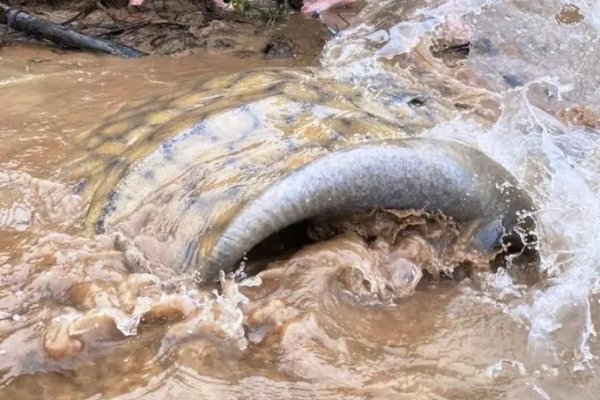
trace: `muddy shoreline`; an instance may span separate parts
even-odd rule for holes
[[[286,3],[279,4],[275,1],[259,2],[263,6],[240,10],[230,5],[224,10],[207,1],[179,0],[150,0],[140,6],[124,7],[120,4],[108,4],[90,1],[12,2],[11,6],[18,7],[31,14],[65,26],[89,35],[122,44],[152,55],[186,56],[195,54],[214,53],[231,54],[242,58],[251,57],[271,59],[301,59],[303,64],[312,64],[317,58],[323,45],[332,35],[331,30],[318,18],[301,15]],[[46,44],[59,51],[56,46],[26,34],[7,29],[6,25],[0,25],[0,37],[4,37],[2,46],[15,46],[25,43]],[[355,7],[344,11],[352,13],[356,12]]]

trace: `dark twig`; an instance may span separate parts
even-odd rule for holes
[[[347,24],[346,28],[347,27],[350,26],[350,22],[345,19],[341,13],[336,13],[339,18]]]
[[[95,1],[96,0],[89,0],[83,7],[76,15],[61,23],[61,25],[68,25],[75,21],[76,20],[81,18],[83,19],[85,18],[94,11],[99,8],[98,7]]]
[[[19,9],[0,3],[0,22],[5,20],[8,27],[35,35],[60,45],[89,51],[106,53],[129,58],[139,57],[146,54],[135,49],[99,38],[95,38],[76,31],[60,24],[54,23],[31,15]]]
[[[141,21],[134,23],[127,26],[120,27],[113,29],[111,29],[105,32],[99,34],[96,36],[101,37],[114,35],[121,34],[127,32],[131,32],[141,28],[150,24],[150,22],[148,21]]]
[[[95,2],[95,1],[92,0],[85,5],[81,11],[76,14],[76,15],[61,23],[61,25],[68,25],[70,24],[76,20],[81,18],[83,19],[85,18],[94,11],[98,8]]]
[[[97,8],[103,10],[113,22],[117,23],[122,22],[116,19],[109,10],[101,1],[96,1],[95,4]]]
[[[81,17],[84,13],[85,12],[81,11],[74,16],[70,18],[65,21],[64,21],[60,24],[64,26],[70,24]]]

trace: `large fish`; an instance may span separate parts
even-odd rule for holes
[[[385,88],[376,101],[370,100],[350,84],[341,83],[315,71],[271,69],[244,73],[189,86],[187,90],[129,106],[117,118],[81,139],[87,141],[90,155],[64,169],[63,175],[75,181],[89,203],[88,226],[95,231],[121,231],[149,256],[151,264],[166,267],[174,272],[194,271],[199,281],[206,282],[214,278],[219,270],[231,271],[245,254],[270,235],[292,224],[319,216],[339,214],[356,210],[382,208],[439,211],[473,227],[472,246],[490,254],[510,241],[516,251],[523,248],[523,232],[531,231],[535,225],[529,213],[535,209],[532,201],[505,169],[476,149],[456,142],[419,138],[420,133],[453,116],[452,107],[441,100],[406,91],[390,82],[379,82]]]

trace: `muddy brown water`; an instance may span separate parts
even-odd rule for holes
[[[2,107],[0,135],[0,398],[39,399],[289,398],[362,399],[595,399],[600,385],[597,356],[600,352],[594,328],[600,317],[598,302],[600,253],[596,233],[600,227],[598,120],[597,59],[600,55],[598,9],[592,2],[551,2],[542,6],[523,1],[437,1],[405,3],[391,1],[369,2],[352,29],[328,45],[322,62],[344,80],[359,81],[384,72],[411,89],[453,100],[454,116],[436,125],[424,135],[463,141],[481,149],[509,169],[538,201],[543,228],[542,267],[549,278],[530,287],[516,282],[502,269],[491,273],[478,258],[476,272],[454,279],[424,279],[415,287],[421,269],[413,265],[430,265],[429,275],[435,275],[435,259],[456,262],[457,249],[440,246],[439,230],[453,238],[461,232],[435,218],[405,215],[400,241],[368,243],[352,232],[324,240],[272,265],[256,277],[223,276],[220,285],[202,289],[183,279],[163,281],[151,274],[131,273],[129,263],[140,254],[122,249],[115,234],[90,236],[83,231],[86,205],[59,176],[62,167],[86,154],[86,144],[79,139],[127,105],[186,87],[188,83],[260,66],[290,66],[289,61],[215,54],[176,58],[121,60],[24,46],[4,48],[0,54],[0,100]],[[467,37],[473,44],[468,55],[453,53],[445,60],[429,56],[421,42],[439,38],[438,27],[459,45]],[[313,60],[300,59],[291,65],[305,65]]]
[[[447,316],[430,305],[455,297],[455,287],[449,283],[426,287],[398,308],[393,300],[412,295],[412,283],[398,288],[409,292],[395,292],[387,276],[362,276],[375,273],[383,250],[369,246],[357,236],[335,238],[292,259],[289,265],[273,266],[260,283],[248,281],[242,288],[225,279],[221,297],[193,287],[167,295],[151,275],[129,275],[125,258],[109,237],[86,238],[82,227],[85,205],[68,186],[55,181],[61,166],[86,154],[86,144],[77,141],[78,132],[96,129],[99,120],[107,119],[127,103],[142,100],[150,93],[159,94],[200,76],[207,79],[247,68],[265,66],[266,61],[213,54],[208,58],[150,59],[132,62],[71,53],[57,53],[31,46],[3,49],[3,95],[7,99],[6,122],[2,127],[2,281],[2,349],[3,395],[24,398],[50,398],[127,397],[162,398],[166,396],[242,398],[267,397],[307,397],[383,396],[396,392],[396,385],[388,383],[388,373],[403,343],[416,342],[436,325],[446,325]],[[124,326],[115,328],[112,318],[126,317],[126,313],[138,314],[138,320],[122,320]],[[434,314],[420,322],[418,303],[423,302]],[[363,284],[365,279],[382,286],[379,291]],[[405,387],[410,390],[424,391],[416,382]],[[411,328],[391,332],[391,325]],[[390,348],[389,354],[379,353],[378,347]],[[270,67],[290,61],[270,61]]]

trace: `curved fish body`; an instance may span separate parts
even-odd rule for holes
[[[184,93],[176,93],[123,111],[117,118],[86,137],[91,155],[64,170],[65,177],[81,180],[84,195],[91,204],[88,219],[89,227],[97,231],[119,230],[129,237],[148,255],[151,263],[177,272],[194,271],[201,282],[209,281],[222,269],[230,271],[244,254],[272,234],[294,223],[319,216],[375,208],[439,210],[459,221],[476,224],[472,245],[492,253],[511,232],[532,228],[531,221],[521,218],[534,208],[531,200],[507,171],[476,149],[455,142],[418,138],[425,130],[453,117],[452,106],[389,85],[377,102],[369,101],[350,85],[325,79],[310,71],[264,70],[244,73],[193,86]]]

